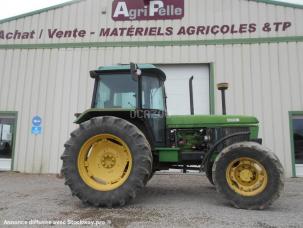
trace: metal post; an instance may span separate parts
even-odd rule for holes
[[[193,115],[194,115],[194,110],[193,95],[193,82],[194,76],[191,76],[190,81],[189,79],[189,84],[190,100],[190,114]]]

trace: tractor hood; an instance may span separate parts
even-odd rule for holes
[[[259,122],[256,117],[249,116],[227,115],[222,115],[218,116],[214,115],[175,115],[173,116],[167,116],[167,128],[194,128],[211,127],[234,126],[254,126],[258,124]]]

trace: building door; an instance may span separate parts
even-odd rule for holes
[[[293,143],[292,141],[294,157],[295,162],[295,166],[296,176],[303,176],[303,111],[302,114],[294,115],[291,116],[292,131],[292,135]]]
[[[15,133],[16,117],[15,115],[1,114],[1,111],[0,113],[0,171],[7,171],[11,170],[12,164],[12,160],[14,144]]]
[[[190,102],[189,83],[189,79],[194,75],[193,83],[193,87],[194,109],[195,115],[200,114],[210,114],[210,81],[209,64],[180,64],[176,65],[173,64],[169,65],[156,65],[166,73],[167,79],[165,83],[167,99],[168,115],[186,115],[190,114]]]

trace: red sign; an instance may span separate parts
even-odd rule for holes
[[[184,0],[114,0],[112,7],[112,17],[114,21],[118,21],[151,20],[161,20],[178,19],[182,19],[184,16]]]

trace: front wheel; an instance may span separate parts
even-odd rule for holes
[[[284,185],[284,175],[282,166],[277,156],[267,149],[257,143],[251,142],[241,142],[229,146],[222,151],[216,158],[213,168],[213,176],[215,185],[218,192],[223,194],[226,199],[234,206],[237,208],[248,209],[264,209],[271,205],[280,195]]]

